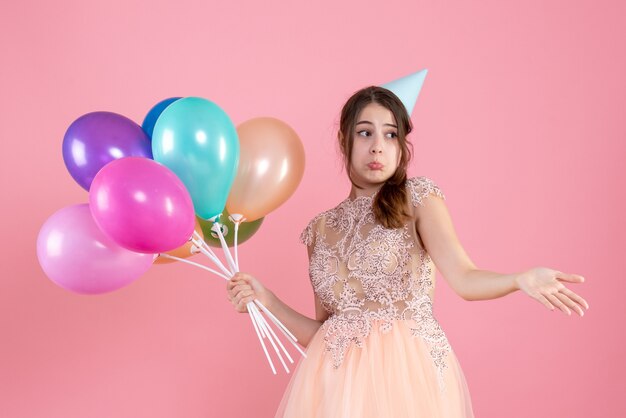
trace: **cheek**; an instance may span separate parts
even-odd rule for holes
[[[396,143],[393,149],[392,155],[394,156],[392,157],[396,164],[396,166],[399,165],[401,157],[401,151],[399,145]]]
[[[368,147],[363,145],[364,144],[360,141],[355,141],[353,144],[352,150],[352,154],[351,156],[353,161],[357,159],[362,158],[364,154],[366,157],[369,153],[369,149]]]

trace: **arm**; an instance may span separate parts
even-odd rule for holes
[[[470,258],[461,244],[457,236],[446,205],[443,199],[435,195],[431,195],[424,201],[424,205],[419,205],[415,207],[416,221],[416,228],[428,253],[433,261],[453,290],[465,300],[471,300],[492,299],[500,297],[517,290],[515,274],[506,275],[484,270],[479,270]]]
[[[236,273],[227,285],[229,298],[238,312],[247,312],[246,303],[255,299],[259,299],[294,335],[303,347],[307,347],[309,343],[324,321],[328,318],[328,314],[321,304],[318,297],[315,294],[315,303],[316,319],[312,319],[299,313],[293,309],[276,296],[273,292],[266,288],[255,278],[249,274],[241,273]],[[311,257],[312,246],[308,246],[309,258]]]
[[[555,306],[570,315],[568,307],[574,310],[582,316],[583,312],[581,306],[588,308],[587,302],[563,285],[560,281],[566,281],[580,283],[585,279],[581,276],[563,273],[555,270],[539,267],[521,273],[505,274],[479,269],[471,260],[459,241],[446,205],[443,199],[435,195],[429,195],[424,201],[424,205],[417,205],[415,209],[416,229],[420,235],[426,249],[433,261],[453,290],[465,300],[482,300],[499,298],[520,289],[552,310]]]
[[[314,320],[297,312],[277,297],[275,295],[267,307],[295,336],[303,347],[307,347],[313,337],[321,326],[325,319],[320,313],[320,307],[323,312],[324,308],[321,305],[317,296],[315,296],[316,312],[316,319]]]

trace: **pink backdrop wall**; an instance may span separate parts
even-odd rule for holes
[[[259,115],[275,116],[294,127],[304,142],[308,162],[302,185],[287,203],[271,214],[255,237],[241,247],[242,269],[257,275],[287,302],[305,314],[314,314],[305,248],[297,243],[299,232],[312,216],[344,199],[349,189],[340,168],[334,138],[341,103],[355,90],[369,84],[381,84],[425,67],[430,72],[413,115],[416,156],[410,174],[431,176],[443,189],[461,241],[479,268],[509,273],[541,265],[584,275],[588,281],[571,287],[588,299],[591,308],[583,318],[550,311],[520,292],[498,300],[469,303],[456,296],[439,276],[435,309],[467,376],[477,417],[561,417],[620,416],[625,414],[624,295],[626,289],[624,248],[626,103],[626,6],[620,1],[439,2],[435,1],[264,2],[158,1],[117,1],[5,2],[0,6],[2,72],[1,89],[2,274],[0,288],[0,417],[272,417],[289,376],[272,376],[246,316],[235,313],[226,299],[224,283],[186,265],[155,266],[134,284],[111,294],[88,297],[68,292],[46,279],[36,260],[35,240],[42,223],[59,208],[87,201],[87,195],[66,172],[61,155],[62,136],[71,122],[84,113],[103,109],[123,114],[140,123],[149,108],[164,97],[193,95],[209,98],[222,106],[237,124]]]

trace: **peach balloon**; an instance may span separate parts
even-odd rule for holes
[[[165,254],[181,258],[187,258],[193,255],[191,251],[193,245],[190,240],[186,242],[186,243],[179,247],[173,250],[163,253]],[[178,260],[175,260],[164,257],[159,256],[154,260],[154,264],[164,264],[176,262]],[[204,238],[203,232],[200,224],[196,216],[194,229],[200,236]]]
[[[261,117],[249,120],[239,125],[237,129],[240,145],[240,155],[237,174],[229,194],[226,206],[230,214],[241,214],[249,221],[253,221],[265,216],[286,201],[293,193],[299,184],[304,173],[305,158],[303,145],[297,133],[287,124],[277,119],[269,117]]]

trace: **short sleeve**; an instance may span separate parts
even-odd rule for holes
[[[317,216],[309,222],[300,235],[300,242],[306,245],[306,246],[310,246],[314,241],[315,226],[320,216]]]
[[[445,196],[439,186],[431,179],[424,176],[414,177],[407,180],[408,191],[410,192],[411,200],[413,206],[424,205],[424,200],[431,194],[438,196],[445,200]]]

